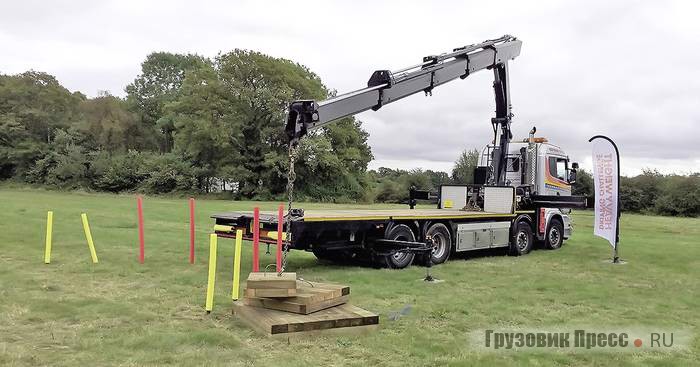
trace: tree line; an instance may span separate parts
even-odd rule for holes
[[[323,99],[335,93],[325,87],[318,76],[303,66],[286,59],[274,58],[254,51],[236,50],[209,59],[196,55],[184,55],[161,52],[150,54],[142,64],[142,72],[126,88],[126,98],[119,98],[104,92],[94,99],[77,92],[71,93],[49,74],[31,71],[16,75],[0,75],[0,178],[70,189],[79,188],[113,192],[140,191],[152,193],[230,191],[238,198],[272,199],[279,196],[285,191],[288,156],[282,126],[285,104],[294,99]],[[298,175],[297,192],[302,199],[325,200],[336,197],[345,200],[361,200],[369,186],[367,164],[373,158],[360,122],[352,118],[346,118],[305,139],[296,168]]]
[[[82,189],[113,192],[180,193],[224,192],[236,199],[282,199],[285,195],[289,160],[283,128],[284,110],[289,101],[300,99],[324,99],[335,95],[311,69],[292,61],[252,51],[238,49],[209,58],[192,54],[152,53],[141,63],[141,72],[125,89],[124,99],[103,91],[93,98],[65,89],[52,74],[34,71],[13,75],[0,75],[0,179],[67,189]],[[409,187],[435,190],[442,184],[471,184],[479,153],[476,149],[462,151],[451,173],[428,170],[367,169],[373,157],[361,121],[349,116],[304,139],[296,166],[295,194],[299,200],[349,202],[406,202]],[[697,216],[700,212],[699,174],[684,176],[645,171],[642,175],[621,180],[621,194],[624,211]],[[574,193],[589,195],[593,193],[591,176],[581,171]]]
[[[42,72],[30,71],[15,75],[0,75],[0,179],[62,188],[118,192],[138,191],[152,193],[224,191],[239,199],[280,199],[285,193],[289,160],[282,124],[287,102],[298,99],[324,99],[335,95],[335,91],[328,89],[317,75],[304,66],[286,59],[272,57],[257,52],[237,49],[210,59],[198,55],[158,52],[148,55],[141,66],[141,72],[125,89],[125,99],[103,92],[94,98],[65,89],[54,76]],[[403,185],[398,173],[392,175],[393,185],[383,184],[389,170],[367,171],[367,165],[373,158],[362,123],[352,116],[325,127],[304,139],[295,168],[297,175],[295,194],[302,200],[331,201],[370,201],[379,200],[402,201]],[[420,177],[416,171],[410,177]]]
[[[664,175],[655,170],[645,169],[642,174],[632,177],[621,177],[620,184],[620,195],[621,211],[649,214],[696,217],[700,215],[700,173],[685,175],[672,174]],[[591,174],[583,170],[579,170],[576,184],[574,184],[572,192],[575,195],[583,195],[588,196],[589,206],[595,202],[594,189],[594,182]]]

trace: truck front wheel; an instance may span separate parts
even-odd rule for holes
[[[546,248],[551,249],[557,249],[561,247],[563,242],[564,229],[563,224],[560,220],[555,218],[550,221],[549,227],[546,233],[545,244]]]
[[[413,253],[405,252],[396,252],[396,254],[384,256],[381,259],[387,267],[395,269],[401,269],[407,267],[412,263],[415,256]],[[386,236],[387,239],[404,241],[415,242],[415,236],[412,230],[408,226],[401,224],[393,227]]]

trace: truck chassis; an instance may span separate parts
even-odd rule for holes
[[[565,215],[559,215],[550,209],[515,210],[515,194],[509,210],[496,211],[447,209],[336,210],[312,210],[299,212],[289,218],[290,249],[311,251],[320,259],[342,262],[352,259],[368,260],[377,265],[392,268],[404,268],[415,262],[437,264],[445,262],[452,253],[485,249],[507,248],[510,255],[523,255],[528,253],[536,240],[543,240],[547,247],[554,249],[560,247],[571,231],[564,231]],[[242,230],[244,240],[253,240],[253,212],[229,212],[211,215],[216,220],[215,233],[222,237],[235,237],[236,230]],[[276,243],[277,215],[272,212],[260,212],[260,242],[271,244]],[[504,189],[514,194],[514,187],[490,187],[491,190]],[[426,246],[431,246],[430,257],[419,250]]]

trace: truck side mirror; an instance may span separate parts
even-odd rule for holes
[[[576,169],[573,169],[569,171],[568,179],[568,183],[570,184],[574,184],[576,181],[577,172]]]
[[[573,162],[572,164],[572,168],[575,170],[576,170],[580,167],[579,166],[577,162]]]

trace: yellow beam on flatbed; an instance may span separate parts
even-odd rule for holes
[[[464,211],[456,209],[390,209],[386,210],[378,209],[357,209],[337,210],[310,210],[305,212],[303,217],[297,220],[307,222],[361,221],[407,220],[435,220],[446,219],[450,220],[461,219],[507,219],[516,217],[524,212],[508,213],[498,213],[471,211]],[[218,232],[233,232],[236,228],[229,226],[223,226],[218,225],[214,228]],[[232,219],[238,216],[250,217],[253,213],[245,212],[235,212]],[[276,239],[276,232],[272,231],[268,233]],[[260,214],[269,215],[275,214],[266,212]]]
[[[303,222],[316,222],[339,221],[351,221],[374,220],[409,220],[432,219],[460,219],[483,218],[511,218],[515,217],[515,214],[503,214],[481,213],[469,213],[471,214],[457,215],[387,215],[365,216],[332,216],[324,217],[320,216],[316,217],[305,217]]]

